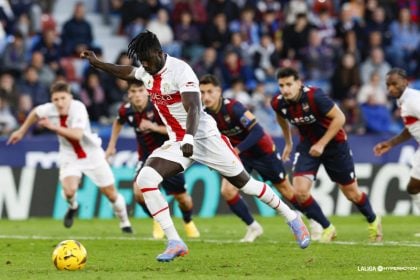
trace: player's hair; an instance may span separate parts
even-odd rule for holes
[[[398,75],[404,79],[407,79],[407,74],[405,70],[400,68],[392,68],[386,75],[388,76],[393,74],[397,74]]]
[[[291,67],[285,67],[278,70],[276,76],[277,79],[291,77],[291,76],[294,77],[295,80],[299,80],[300,79],[299,74],[297,70]]]
[[[50,86],[50,95],[57,92],[66,92],[70,94],[71,94],[71,92],[70,85],[67,83],[63,81],[58,81],[54,83]]]
[[[156,35],[149,30],[145,30],[132,39],[128,46],[127,56],[130,58],[136,59],[140,61],[146,60],[151,57],[152,54],[156,52],[162,51],[161,45]]]
[[[144,86],[144,84],[142,80],[132,79],[134,80],[129,80],[128,83],[128,88],[130,88],[132,86],[140,87]]]
[[[221,84],[219,80],[215,75],[209,74],[204,74],[200,79],[199,83],[204,85],[208,84],[212,84],[214,86],[221,87]]]

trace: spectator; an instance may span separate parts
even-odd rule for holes
[[[0,136],[8,135],[11,132],[17,127],[17,122],[15,118],[12,113],[10,106],[4,98],[0,95]]]
[[[384,54],[382,49],[378,47],[373,49],[372,48],[369,58],[366,59],[361,65],[360,70],[360,74],[362,81],[363,84],[367,83],[369,80],[373,72],[377,72],[379,76],[381,81],[385,81],[386,77],[386,75],[391,68],[391,66],[384,59]],[[382,84],[385,90],[385,83],[382,83]]]
[[[42,38],[38,42],[34,44],[31,51],[33,52],[37,51],[43,54],[45,63],[47,64],[56,72],[59,68],[59,64],[61,56],[61,47],[59,43],[59,39],[55,30],[49,28],[44,30],[42,34]]]
[[[199,60],[198,61],[193,67],[194,70],[198,77],[200,77],[206,74],[210,74],[215,75],[219,80],[223,80],[222,79],[221,69],[218,62],[217,52],[216,49],[212,47],[209,47],[204,50],[203,54]]]
[[[175,40],[182,44],[182,51],[181,55],[190,62],[194,64],[198,60],[202,53],[203,48],[200,44],[200,32],[197,26],[193,23],[192,18],[192,14],[188,10],[181,12],[180,19],[180,23],[175,25]]]
[[[227,20],[225,15],[221,13],[220,13],[212,17],[209,17],[213,19],[213,20],[205,25],[202,39],[205,46],[208,47],[212,47],[217,50],[219,54],[223,52],[224,49],[229,42],[230,37],[230,33],[228,29],[228,25]]]
[[[36,52],[33,52],[30,65],[36,69],[38,74],[39,80],[47,89],[51,85],[55,78],[55,74],[53,70],[48,65],[44,63],[44,57],[42,53],[38,51],[34,51]]]
[[[106,100],[105,89],[101,85],[99,76],[96,71],[90,71],[87,76],[85,81],[82,85],[82,88],[80,92],[80,96],[81,100],[86,107],[90,118],[92,121],[97,122],[106,123],[108,115],[108,106]]]
[[[205,7],[203,3],[203,1],[197,0],[176,0],[171,15],[172,13],[172,18],[174,23],[176,24],[181,23],[181,16],[183,12],[188,12],[191,14],[193,22],[200,25],[204,25],[208,20],[207,12]]]
[[[246,92],[245,85],[243,80],[239,78],[235,78],[232,82],[230,88],[226,89],[223,93],[223,97],[225,98],[229,98],[234,99],[238,101],[243,104],[243,105],[249,109],[251,109],[252,104],[250,95]]]
[[[234,1],[230,0],[214,0],[212,1],[207,1],[207,7],[206,9],[208,14],[208,18],[215,18],[217,15],[222,14],[226,16],[226,20],[229,22],[239,18],[239,9],[237,5]]]
[[[267,34],[261,36],[260,43],[253,48],[253,67],[255,75],[258,81],[263,82],[271,80],[274,80],[275,67],[271,63],[270,58],[274,51],[275,47],[271,37]]]
[[[61,36],[63,52],[63,56],[68,56],[79,55],[83,49],[89,49],[93,47],[93,37],[91,25],[85,18],[85,7],[83,2],[77,2],[75,5],[73,14],[72,18],[65,23],[62,30]]]
[[[18,92],[15,78],[12,74],[12,73],[7,71],[0,74],[0,95],[11,108],[13,113],[17,113],[18,103]]]
[[[240,13],[240,20],[235,20],[231,22],[229,27],[231,32],[239,32],[246,43],[251,47],[259,44],[260,42],[259,31],[258,26],[254,19],[255,15],[254,10],[250,7],[245,7]]]
[[[11,42],[7,45],[1,57],[1,65],[0,67],[4,70],[13,71],[18,77],[23,70],[24,70],[27,65],[26,57],[27,53],[24,38],[22,32],[16,31],[13,35]]]
[[[291,58],[301,59],[300,52],[308,46],[308,42],[309,34],[310,30],[314,28],[314,26],[310,24],[308,20],[307,15],[303,13],[299,13],[296,17],[296,20],[293,24],[289,25],[284,28],[283,39],[284,48],[286,52],[288,57]]]
[[[28,66],[25,70],[24,75],[24,79],[19,85],[18,89],[19,93],[19,100],[23,96],[28,96],[31,104],[31,108],[50,101],[49,95],[48,88],[39,80],[38,69],[33,66]],[[25,100],[24,104],[28,104]]]
[[[252,68],[249,66],[244,64],[240,57],[236,53],[232,51],[228,51],[225,55],[223,62],[222,69],[222,75],[224,79],[224,89],[228,88],[233,87],[233,82],[238,80],[245,81],[247,89],[253,89],[256,85],[256,81],[254,77]]]

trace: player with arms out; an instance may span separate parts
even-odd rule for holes
[[[76,193],[83,173],[90,178],[99,188],[102,193],[107,197],[112,204],[115,215],[119,218],[121,230],[126,233],[132,233],[131,225],[128,218],[125,199],[116,189],[114,185],[114,177],[111,169],[105,158],[105,154],[101,146],[101,139],[91,131],[88,114],[85,105],[79,101],[73,100],[69,85],[64,82],[57,82],[52,85],[50,90],[51,98],[51,102],[35,107],[30,113],[20,128],[12,134],[8,140],[7,144],[15,144],[21,140],[32,125],[36,123],[54,132],[58,135],[59,143],[59,176],[63,189],[63,195],[69,206],[64,219],[64,226],[70,228],[73,224],[74,217],[79,207],[76,197]]]
[[[128,91],[128,96],[129,102],[121,105],[119,111],[117,118],[113,123],[111,137],[106,150],[106,157],[108,158],[116,153],[116,146],[119,134],[125,123],[133,128],[136,134],[138,155],[139,161],[136,170],[136,178],[138,173],[153,150],[161,146],[168,138],[166,129],[155,110],[153,105],[149,101],[149,97],[146,89],[142,81],[138,80],[133,80],[129,82]],[[181,173],[162,181],[161,185],[165,190],[167,194],[173,194],[179,205],[183,218],[186,235],[190,238],[198,238],[200,234],[192,219],[192,214],[193,204],[191,196],[186,192],[185,185],[185,181],[182,173]],[[133,184],[133,189],[136,201],[150,217],[152,217],[145,204],[144,198],[139,188],[134,181]],[[164,238],[164,233],[157,222],[154,222],[153,229],[153,238],[160,239]]]
[[[148,208],[155,220],[159,222],[168,239],[167,249],[157,257],[157,261],[170,261],[177,257],[188,253],[188,249],[176,230],[172,221],[167,202],[160,192],[158,186],[164,178],[168,178],[185,170],[195,161],[199,162],[217,171],[236,187],[248,194],[256,196],[285,217],[301,248],[309,246],[310,238],[306,227],[296,212],[292,210],[265,184],[254,179],[247,173],[242,164],[235,154],[227,139],[221,135],[213,118],[203,111],[198,79],[190,66],[183,61],[165,54],[155,34],[147,30],[134,37],[128,47],[128,54],[140,61],[141,67],[124,66],[101,62],[92,51],[84,51],[81,56],[89,60],[91,65],[125,80],[138,79],[143,81],[149,93],[151,100],[168,130],[169,140],[160,147],[152,152],[144,166],[140,171],[136,181],[143,194]]]
[[[377,144],[374,148],[374,153],[376,156],[380,156],[386,153],[395,146],[408,140],[413,138],[420,144],[420,91],[409,87],[408,86],[407,74],[403,69],[397,68],[393,68],[387,73],[386,80],[386,85],[390,96],[397,99],[397,104],[400,108],[402,117],[405,127],[397,136]],[[420,211],[420,149],[417,149],[413,159],[410,177],[410,180],[407,187],[407,191],[411,196],[413,202]]]
[[[354,163],[343,126],[345,122],[345,116],[334,102],[318,88],[303,86],[298,73],[295,69],[287,67],[279,70],[276,76],[281,93],[272,98],[272,106],[277,115],[277,119],[282,129],[285,140],[285,146],[282,157],[289,158],[293,145],[289,122],[298,128],[300,136],[300,142],[296,148],[293,170],[293,184],[297,200],[306,216],[316,220],[324,229],[322,234],[321,241],[326,242],[333,240],[336,236],[336,229],[325,216],[319,207],[313,207],[315,202],[310,195],[310,191],[316,176],[319,166],[323,164],[331,180],[337,183],[344,194],[359,210],[366,217],[368,224],[369,240],[373,242],[382,240],[382,229],[380,219],[373,211],[367,195],[359,190],[354,169]]]

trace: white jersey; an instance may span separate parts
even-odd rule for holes
[[[162,120],[166,126],[170,140],[175,141],[181,141],[186,133],[186,127],[187,113],[181,101],[181,92],[196,92],[201,97],[198,79],[190,66],[182,60],[167,55],[166,62],[163,68],[158,73],[153,76],[146,72],[142,66],[136,69],[135,76],[137,80],[142,80],[150,96],[151,101],[157,109]],[[211,116],[205,113],[200,102],[200,118],[197,132],[194,137],[196,139],[206,138],[210,136],[220,134],[215,121]]]
[[[403,120],[406,127],[410,133],[416,140],[416,141],[420,143],[420,91],[407,87],[401,96],[397,101],[398,106],[401,108],[401,116]]]
[[[96,134],[92,133],[88,115],[85,105],[81,101],[72,100],[69,109],[68,115],[64,116],[60,116],[54,104],[52,103],[46,103],[35,108],[35,112],[39,118],[47,117],[53,124],[70,128],[79,128],[83,129],[83,138],[79,141],[65,138],[65,137],[58,135],[59,143],[59,156],[60,164],[67,162],[79,161],[94,165],[96,160],[104,157],[104,152],[101,146],[101,139]]]

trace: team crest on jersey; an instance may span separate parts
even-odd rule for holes
[[[286,115],[287,111],[288,110],[284,108],[282,109],[281,110],[284,115]]]
[[[133,122],[133,116],[128,116],[128,118],[129,122]]]
[[[164,83],[162,86],[162,92],[168,94],[170,93],[170,85],[168,83]]]
[[[307,103],[302,103],[302,108],[304,112],[308,112],[310,108],[309,109],[309,104]]]
[[[231,120],[230,116],[228,115],[224,115],[224,119],[226,122],[230,122]]]
[[[153,83],[152,78],[147,78],[144,82],[145,85],[147,89],[151,89],[153,87]]]
[[[146,114],[148,119],[153,119],[154,115],[153,111],[148,111]]]

